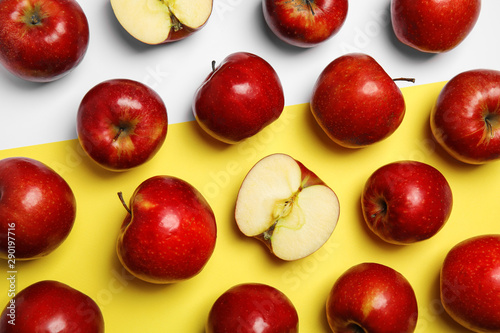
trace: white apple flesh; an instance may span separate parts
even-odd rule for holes
[[[135,38],[145,43],[154,45],[182,39],[203,27],[208,20],[211,14],[213,6],[213,0],[110,0],[113,11],[117,19],[124,29]]]
[[[262,159],[249,171],[244,180],[239,191],[235,208],[235,220],[241,232],[248,237],[254,237],[264,242],[274,255],[286,261],[301,259],[315,252],[327,241],[335,229],[339,216],[339,201],[334,191],[301,163],[290,156],[285,154],[272,154]]]

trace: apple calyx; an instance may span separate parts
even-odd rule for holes
[[[23,17],[23,22],[27,24],[29,26],[36,26],[41,24],[43,20],[48,16],[44,15],[42,10],[41,9],[41,5],[37,3],[32,7],[26,10]]]

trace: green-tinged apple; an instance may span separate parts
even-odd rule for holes
[[[298,332],[299,324],[299,320],[297,311],[290,299],[282,292],[276,288],[266,284],[258,283],[243,283],[234,286],[225,291],[214,303],[209,313],[205,333],[224,333],[228,332],[249,333],[294,333]]]
[[[114,171],[124,171],[141,165],[153,158],[162,146],[166,138],[168,126],[168,119],[166,107],[160,96],[151,88],[137,81],[126,79],[111,79],[98,84],[88,91],[80,103],[77,115],[77,131],[80,144],[89,157],[99,165],[106,169]]]
[[[80,64],[86,53],[89,42],[89,28],[86,16],[77,1],[73,0],[1,0],[0,5],[0,62],[9,72],[25,80],[36,82],[47,82],[56,80],[68,74]]]
[[[496,234],[485,234],[468,238],[455,245],[447,254],[441,268],[440,279],[440,296],[442,304],[447,313],[457,322],[469,330],[476,332],[500,332],[500,235]]]
[[[37,160],[24,157],[11,157],[0,160],[0,257],[9,260],[29,260],[43,257],[51,253],[64,242],[72,230],[76,216],[76,200],[72,190],[66,181],[55,171],[47,165]]]
[[[406,107],[404,98],[401,91],[394,81],[385,71],[373,57],[360,53],[350,53],[337,58],[327,65],[318,78],[314,86],[310,104],[311,112],[319,125],[332,141],[344,147],[351,148],[358,148],[367,146],[385,139],[395,132],[402,122],[405,114]],[[403,79],[412,81],[414,79]]]
[[[234,144],[258,133],[265,127],[278,119],[284,109],[284,94],[280,79],[272,66],[266,61],[257,55],[245,52],[239,52],[228,55],[216,68],[214,61],[212,65],[212,71],[195,93],[193,104],[193,113],[201,128],[215,138],[225,143]]]
[[[354,333],[364,332],[371,333],[410,333],[415,331],[418,317],[418,308],[416,296],[410,283],[402,274],[390,267],[377,263],[366,262],[355,265],[344,272],[335,282],[328,296],[326,304],[326,313],[329,326],[333,332]]]
[[[184,180],[170,176],[155,176],[146,180],[137,187],[130,200],[128,207],[121,198],[128,211],[121,228],[117,243],[117,252],[119,259],[125,268],[134,276],[147,282],[159,284],[168,284],[189,279],[200,273],[210,258],[215,248],[217,232],[215,216],[209,204],[198,190]]]
[[[315,46],[327,40],[339,32],[346,19],[348,11],[348,0],[263,0],[263,13],[266,23],[274,34],[279,38],[285,42],[292,45],[306,48]]]
[[[450,51],[460,44],[470,33],[473,29],[478,19],[481,8],[481,0],[391,0],[391,14],[392,26],[395,34],[399,41],[419,51],[430,53],[440,53]]]
[[[286,154],[276,153],[265,157],[256,163],[250,170],[244,179],[238,193],[235,209],[235,220],[241,232],[248,237],[254,237],[262,241],[276,257],[288,261],[301,259],[315,252],[328,241],[337,224],[339,216],[339,203],[336,193],[328,186],[314,173],[297,160]]]
[[[110,0],[113,11],[118,21],[121,25],[131,36],[144,43],[154,45],[166,43],[181,40],[191,35],[204,27],[212,13],[213,4],[213,0]]]
[[[5,333],[26,333],[30,332],[71,333],[83,332],[88,333],[103,333],[105,329],[104,319],[101,310],[94,300],[84,293],[62,282],[51,280],[43,280],[34,283],[23,289],[8,301],[0,317],[0,332]]]
[[[430,124],[433,135],[438,143],[454,158],[467,164],[482,164],[500,159],[500,71],[484,69],[475,69],[459,73],[446,83],[441,91],[431,112]]]
[[[370,230],[386,242],[403,245],[413,243],[431,238],[441,230],[448,220],[452,210],[453,202],[451,187],[442,173],[434,167],[423,162],[404,160],[387,164],[377,169],[367,180],[362,193],[361,204],[364,219]]]

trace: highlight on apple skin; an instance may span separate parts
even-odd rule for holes
[[[238,193],[235,209],[235,220],[239,229],[244,235],[261,240],[275,256],[283,260],[290,261],[301,259],[315,252],[328,241],[338,222],[340,211],[340,205],[337,196],[333,190],[328,186],[315,174],[300,162],[286,154],[276,153],[263,158],[254,165],[244,179]]]

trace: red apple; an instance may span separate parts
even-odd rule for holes
[[[392,268],[378,263],[362,263],[351,267],[340,276],[334,284],[327,298],[326,309],[327,320],[333,332],[356,333],[362,332],[377,333],[407,333],[414,332],[418,317],[418,308],[415,293],[410,283],[403,275]]]
[[[104,320],[100,308],[89,296],[61,282],[50,280],[43,280],[30,285],[11,298],[5,307],[0,317],[0,332],[6,333],[48,332],[67,333],[83,332],[88,333],[104,333]]]
[[[180,40],[185,38],[204,27],[212,13],[213,4],[213,0],[156,0],[152,1],[148,0],[110,0],[112,9],[118,21],[127,32],[136,39],[145,43],[155,45]]]
[[[460,73],[447,82],[441,91],[431,112],[430,123],[432,132],[437,142],[452,156],[462,162],[472,164],[481,164],[500,159],[500,71],[481,69],[476,69]]]
[[[332,37],[341,29],[346,19],[348,11],[348,0],[263,0],[263,14],[266,22],[273,33],[283,41],[292,45],[300,47],[312,47],[317,45]]]
[[[208,76],[196,92],[193,103],[193,113],[201,128],[218,140],[231,144],[243,140],[256,134],[279,117],[284,109],[284,95],[280,79],[272,66],[259,56],[244,52],[229,54],[217,68],[213,62],[213,71]]]
[[[434,53],[439,53],[448,51],[454,48],[458,45],[469,35],[476,23],[480,13],[481,4],[481,0],[391,0],[391,16],[393,29],[397,38],[403,43],[413,48],[423,52]]]
[[[321,73],[314,86],[310,104],[311,111],[317,122],[324,131],[335,143],[348,148],[360,148],[380,141],[391,135],[400,125],[404,117],[406,107],[404,98],[399,88],[378,63],[369,55],[358,53],[351,53],[339,57],[330,63]]]
[[[181,179],[169,176],[155,176],[146,180],[138,186],[130,200],[130,204],[127,208],[129,212],[123,222],[117,243],[117,254],[122,264],[131,274],[140,279],[148,282],[160,284],[172,283],[192,278],[202,270],[210,258],[215,248],[217,228],[214,214],[209,204],[200,193],[192,185]]]
[[[66,75],[82,61],[87,50],[89,42],[89,28],[87,19],[82,9],[75,0],[2,0],[0,4],[0,63],[13,74],[28,81],[43,82],[53,81]]]
[[[77,119],[77,126],[78,138],[84,151],[97,163],[107,169],[115,171],[127,170],[143,164],[151,159],[160,149],[167,135],[168,123],[167,110],[160,96],[151,88],[139,82],[126,79],[112,79],[98,84],[88,91],[82,100],[78,110]]]
[[[370,229],[384,241],[395,244],[408,244],[428,239],[433,236],[444,227],[451,213],[453,202],[452,192],[448,182],[442,173],[431,165],[415,161],[397,161],[383,166],[378,169],[368,178],[362,193],[361,203],[364,219]]]
[[[73,193],[67,182],[50,167],[39,161],[22,157],[12,157],[0,160],[0,258],[12,260],[26,260],[39,258],[47,255],[60,246],[72,230],[76,215],[76,201]]]
[[[443,307],[453,319],[468,329],[475,332],[500,332],[500,234],[489,234],[471,237],[460,242],[451,249],[446,256],[441,269],[440,282],[440,295]]]
[[[227,332],[250,333],[294,333],[298,332],[298,314],[291,300],[281,291],[269,285],[258,283],[243,283],[234,286],[225,291],[215,302],[210,310],[206,326],[206,333],[220,333]]]

